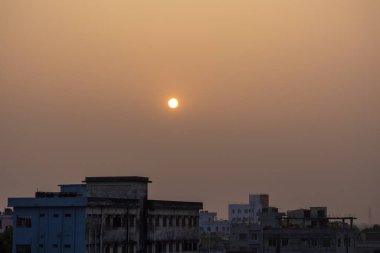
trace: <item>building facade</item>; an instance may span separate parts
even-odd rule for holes
[[[229,221],[225,220],[221,220],[217,218],[217,213],[215,212],[201,211],[199,215],[199,224],[200,232],[203,234],[214,233],[222,235],[228,235],[230,232],[230,225]]]
[[[7,228],[9,228],[13,226],[13,213],[12,209],[8,208],[5,208],[3,212],[0,212],[0,234],[4,232]]]
[[[228,209],[228,220],[232,223],[247,223],[260,224],[260,214],[263,208],[269,207],[269,195],[265,194],[249,194],[249,200],[247,204],[229,204]]]
[[[148,200],[148,187],[149,179],[145,177],[87,177],[83,184],[75,185],[61,185],[60,193],[36,193],[35,198],[9,198],[9,206],[14,206],[14,230],[13,253],[35,253],[39,252],[50,253],[58,252],[71,253],[83,252],[94,253],[128,253],[193,252],[197,251],[199,242],[199,211],[202,207],[202,203],[192,202],[153,200]]]

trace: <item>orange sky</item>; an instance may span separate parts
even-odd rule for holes
[[[245,202],[249,192],[270,193],[271,204],[284,210],[301,207],[327,205],[333,214],[355,214],[362,218],[359,222],[367,222],[369,206],[375,221],[380,222],[379,178],[380,172],[380,1],[289,0],[277,1],[228,0],[82,1],[0,1],[0,207],[6,205],[7,196],[31,196],[35,190],[56,190],[55,184],[79,182],[86,176],[143,175],[152,178],[151,198],[204,201],[206,209],[219,211],[223,218],[228,202]],[[178,95],[182,105],[180,111],[172,112],[166,108],[166,99]]]

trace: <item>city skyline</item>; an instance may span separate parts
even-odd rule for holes
[[[53,1],[7,1],[0,2],[0,209],[6,206],[7,197],[27,196],[36,190],[55,191],[57,183],[77,183],[86,176],[149,176],[154,183],[150,188],[154,199],[182,199],[205,202],[205,210],[214,210],[227,218],[227,203],[245,202],[248,193],[265,193],[270,195],[272,205],[286,210],[314,206],[327,206],[332,214],[343,215],[349,212],[359,218],[358,223],[367,223],[370,207],[373,223],[380,223],[380,200],[378,187],[380,175],[380,46],[380,1],[283,1],[279,2],[198,0],[192,1],[163,0],[146,3],[135,1],[115,1],[111,3],[97,0],[89,2]],[[169,98],[178,98],[179,106],[174,111],[167,107]]]

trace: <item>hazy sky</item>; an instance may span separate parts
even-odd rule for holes
[[[226,217],[227,203],[247,201],[249,193],[270,193],[270,204],[284,210],[302,207],[327,205],[331,214],[357,214],[363,223],[368,221],[368,208],[372,208],[373,221],[380,221],[380,0],[346,1],[323,0],[307,1],[204,0],[100,1],[24,1],[2,0],[0,4],[0,207],[6,206],[7,197],[32,196],[35,190],[56,190],[56,185],[62,183],[78,183],[86,176],[142,175],[151,177],[150,198],[203,201],[206,209],[219,211],[221,217]],[[182,105],[180,110],[174,112],[167,109],[166,102],[169,96],[178,96]]]

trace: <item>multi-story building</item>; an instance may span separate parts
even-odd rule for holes
[[[218,219],[217,217],[217,213],[215,212],[201,211],[199,215],[199,224],[200,232],[204,234],[213,233],[219,234],[222,235],[228,235],[230,231],[230,225],[229,221],[225,220]]]
[[[230,241],[230,252],[278,253],[294,253],[298,252],[323,253],[321,252],[341,253],[345,252],[352,253],[357,252],[357,246],[358,232],[353,226],[354,217],[328,217],[326,208],[322,207],[289,211],[287,216],[283,213],[279,213],[277,208],[269,207],[271,208],[264,208],[261,214],[262,221],[260,225],[254,224],[231,224]]]
[[[257,253],[262,252],[262,227],[259,225],[251,223],[252,224],[244,223],[235,223],[231,225],[230,239],[229,248],[229,252],[233,253],[234,252],[250,252]]]
[[[9,205],[14,207],[14,227],[13,253],[35,253],[39,252],[50,253],[60,252],[67,253],[87,252],[92,253],[129,253],[194,252],[198,251],[199,235],[199,211],[202,207],[202,203],[192,202],[153,200],[148,200],[148,187],[149,179],[145,177],[87,177],[83,183],[78,185],[61,185],[61,191],[57,193],[45,193],[37,192],[35,198],[9,198]]]
[[[4,232],[6,228],[12,227],[13,223],[13,213],[12,209],[8,208],[5,208],[3,212],[0,212],[0,234]]]
[[[266,194],[249,194],[249,204],[229,204],[228,210],[229,220],[232,223],[249,223],[260,224],[260,214],[262,209],[269,206],[269,196]]]
[[[269,195],[265,194],[250,194],[249,197],[249,204],[251,211],[251,218],[250,216],[251,223],[258,224],[260,224],[260,214],[263,208],[265,208],[269,206]]]

